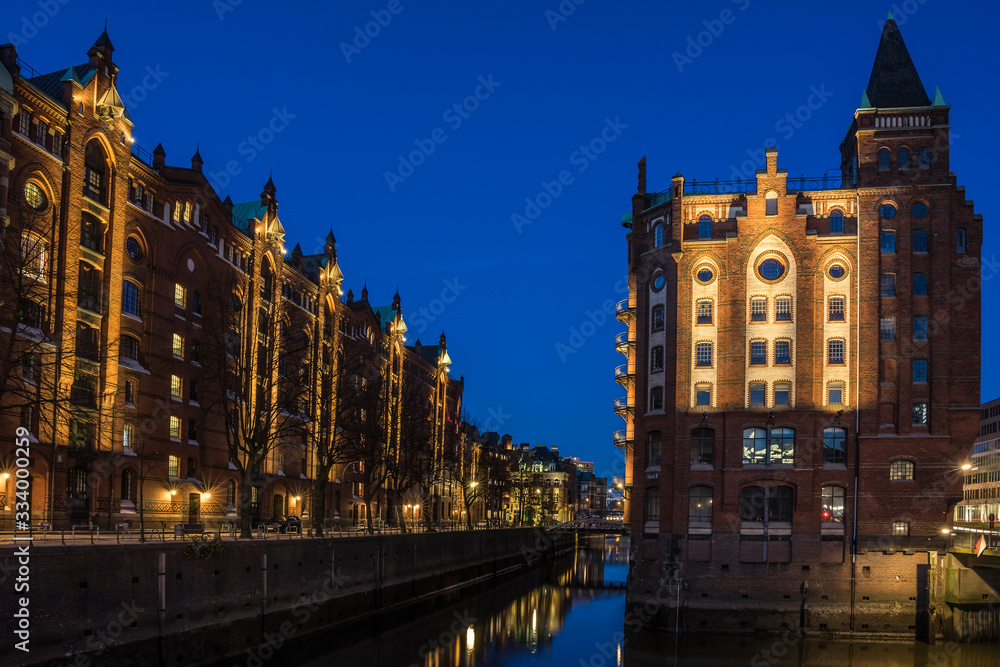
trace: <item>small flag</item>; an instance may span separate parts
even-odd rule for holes
[[[987,543],[984,536],[982,534],[976,544],[977,557],[981,556],[987,547]]]

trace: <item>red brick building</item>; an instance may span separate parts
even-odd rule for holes
[[[392,369],[394,387],[420,381],[432,407],[436,448],[443,443],[445,430],[457,432],[464,382],[448,377],[449,360],[443,335],[438,347],[406,346],[400,299],[382,309],[344,301],[333,233],[311,254],[287,249],[274,183],[269,179],[258,198],[240,204],[219,196],[206,177],[198,150],[187,165],[168,164],[162,145],[150,154],[132,145],[132,121],[116,89],[118,70],[106,31],[88,51],[86,63],[41,75],[26,65],[10,44],[0,46],[0,210],[3,238],[0,321],[0,422],[6,437],[0,447],[0,521],[7,530],[13,517],[15,471],[14,432],[20,426],[29,431],[32,517],[55,528],[97,520],[103,528],[135,519],[141,504],[149,527],[162,521],[218,524],[236,517],[238,500],[246,489],[254,516],[310,515],[319,440],[334,437],[337,375],[345,340],[363,337]],[[328,473],[327,518],[360,518],[357,478],[340,462]],[[245,405],[244,423],[272,415],[261,430],[275,441],[254,461],[229,441],[245,425],[232,422]],[[251,472],[239,475],[234,460]]]
[[[635,545],[629,604],[639,605],[656,595],[681,596],[681,626],[686,631],[750,631],[800,627],[809,632],[882,632],[926,635],[929,627],[928,576],[932,578],[952,506],[962,498],[962,464],[979,429],[981,220],[957,183],[949,159],[949,109],[939,94],[929,99],[891,16],[882,34],[868,86],[840,147],[840,178],[791,178],[779,165],[777,150],[767,150],[766,165],[751,182],[695,182],[677,174],[664,192],[647,192],[644,157],[626,225],[631,295],[619,305],[619,319],[630,328],[617,342],[627,361],[615,374],[628,394],[614,405],[627,424],[615,442],[627,451],[628,516]],[[674,628],[673,611],[659,616],[664,628]]]

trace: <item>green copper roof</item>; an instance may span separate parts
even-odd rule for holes
[[[233,205],[232,224],[245,234],[249,234],[249,226],[248,221],[252,218],[259,220],[263,218],[267,209],[266,206],[261,205],[260,200],[252,200],[252,201],[237,203]]]
[[[935,93],[933,101],[931,106],[945,106],[946,104],[940,91],[939,87],[935,87]]]
[[[870,102],[866,90],[863,94],[861,102],[859,108],[867,109],[868,108],[873,108]]]

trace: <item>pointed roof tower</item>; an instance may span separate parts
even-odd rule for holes
[[[871,107],[882,108],[926,107],[932,105],[904,43],[898,27],[890,11],[882,33],[874,64],[866,92]]]
[[[200,140],[196,146],[196,153],[192,156],[191,161],[191,167],[193,170],[202,171],[203,161],[202,157],[200,155]]]
[[[324,253],[328,256],[332,258],[336,259],[337,255],[336,250],[336,241],[335,237],[331,227],[331,229],[326,238],[324,246]]]
[[[276,192],[276,188],[274,184],[270,172],[269,177],[263,188],[260,198],[261,206],[265,207],[269,210],[276,212],[278,202],[277,201],[275,196]]]

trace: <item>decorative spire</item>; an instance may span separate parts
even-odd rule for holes
[[[860,104],[859,108],[865,109],[872,108],[872,106],[868,97],[867,91],[864,91]]]
[[[934,100],[933,98],[932,106],[946,106],[946,104],[941,93],[940,88],[936,86],[935,91]]]
[[[278,202],[277,201],[275,196],[276,192],[276,188],[273,182],[270,171],[269,173],[269,177],[263,188],[262,192],[260,196],[261,205],[267,207],[269,211],[276,212]]]
[[[392,307],[391,305],[392,310],[396,310],[396,311],[400,310],[401,299],[398,290],[398,284],[397,288],[393,298]]]
[[[349,290],[346,296],[346,302],[349,306],[353,301],[354,299],[353,290]]]
[[[153,152],[153,165],[154,169],[159,169],[165,167],[165,151],[162,145],[162,143],[158,143],[156,147]]]
[[[367,300],[368,298],[367,282],[365,280],[361,294],[362,301],[363,300]]]
[[[200,139],[196,145],[196,153],[192,156],[191,160],[192,170],[202,171],[203,161],[202,157],[200,155]]]
[[[442,347],[446,347],[446,336],[444,330],[445,329],[442,329],[442,333],[439,339],[439,345]]]
[[[873,108],[927,107],[931,103],[899,31],[898,27],[890,12],[883,29],[866,93]]]
[[[324,249],[324,253],[329,257],[336,259],[337,255],[336,250],[336,241],[335,237],[331,227],[331,229],[326,238]]]

